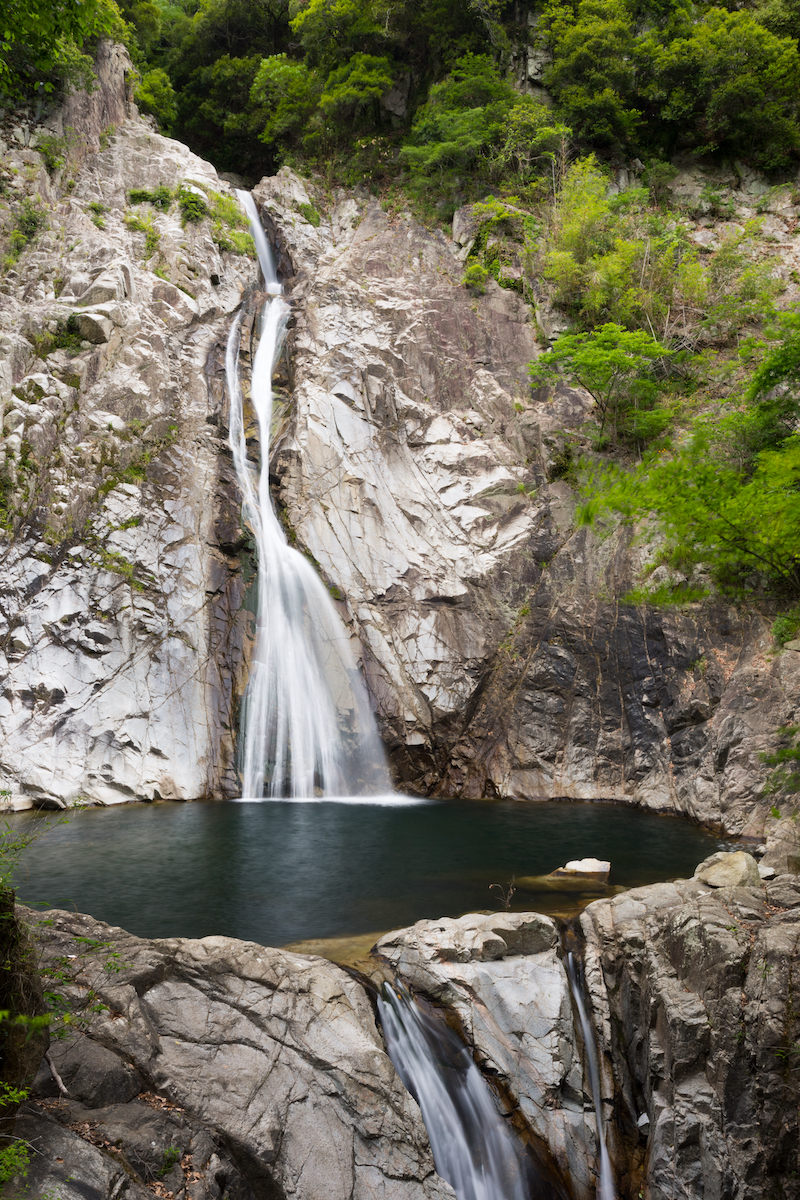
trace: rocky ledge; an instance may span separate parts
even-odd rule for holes
[[[27,1180],[17,1182],[20,1196],[44,1196],[50,1189],[63,1200],[140,1200],[157,1195],[183,1200],[276,1200],[282,1198],[341,1200],[448,1200],[453,1192],[436,1174],[418,1108],[399,1081],[383,1047],[366,993],[347,973],[329,962],[221,937],[145,941],[84,916],[53,911],[45,917],[25,913],[40,952],[45,985],[58,993],[71,1022],[49,1050],[55,1071],[45,1061],[34,1084],[35,1101],[18,1118],[16,1132],[35,1149]]]
[[[143,1200],[152,1194],[183,1200],[337,1200],[443,1200],[453,1192],[436,1176],[417,1105],[402,1087],[385,1052],[367,992],[352,975],[325,960],[219,937],[146,941],[82,916],[52,911],[44,917],[27,912],[46,982],[70,1017],[66,1038],[54,1042],[16,1129],[36,1151],[27,1181],[18,1181],[19,1196],[57,1191],[62,1200]],[[788,874],[755,885],[753,859],[724,865],[741,873],[737,884],[716,887],[704,881],[706,863],[693,880],[653,885],[589,904],[572,934],[599,1049],[603,1122],[621,1200],[767,1200],[794,1195],[800,1140],[797,1103],[800,1055],[800,878]],[[525,1142],[548,1154],[575,1200],[592,1200],[597,1184],[597,1129],[585,1046],[552,920],[539,914],[504,913],[429,921],[383,936],[375,948],[375,978],[400,976],[421,996],[438,1005],[468,1043],[505,1113]]]

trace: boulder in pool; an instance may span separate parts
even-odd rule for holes
[[[586,892],[602,894],[608,883],[611,866],[610,861],[593,858],[585,858],[580,860],[573,860],[546,875],[538,876],[524,876],[516,880],[517,885],[524,890],[538,891],[543,890],[569,892]]]

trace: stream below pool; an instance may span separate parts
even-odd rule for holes
[[[227,935],[268,945],[369,934],[406,926],[418,920],[497,908],[502,902],[491,884],[506,886],[512,877],[546,874],[571,859],[592,856],[612,861],[611,885],[633,886],[692,874],[697,863],[723,845],[717,837],[679,818],[654,815],[614,803],[560,802],[400,801],[393,804],[271,801],[260,803],[213,802],[141,804],[80,810],[36,840],[23,855],[18,888],[20,901],[51,907],[70,907],[144,937]],[[588,898],[518,889],[510,907],[512,911],[576,912]],[[19,813],[10,819],[16,827],[43,818]]]

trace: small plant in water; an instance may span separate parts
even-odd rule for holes
[[[516,887],[515,875],[513,875],[505,888],[502,885],[495,883],[489,885],[489,890],[497,889],[502,906],[505,911],[509,910],[513,896],[517,890]]]

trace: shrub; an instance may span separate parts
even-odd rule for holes
[[[463,277],[463,284],[476,294],[483,294],[486,290],[486,283],[489,277],[489,272],[480,262],[474,261],[468,265]]]
[[[173,195],[169,188],[164,185],[159,185],[155,190],[140,189],[132,189],[129,193],[130,204],[149,203],[162,211],[167,211],[172,203]]]
[[[669,357],[669,350],[643,331],[630,332],[613,323],[608,323],[590,333],[560,336],[554,347],[528,366],[533,386],[556,382],[562,374],[586,389],[593,398],[600,416],[599,439],[603,440],[607,430],[611,440],[626,440],[642,445],[662,433],[670,421],[670,412],[658,406],[664,386],[655,376],[657,365]]]
[[[310,224],[316,228],[321,224],[321,215],[313,205],[309,203],[298,203],[297,208],[300,213]]]
[[[182,222],[184,226],[188,223],[198,223],[209,215],[209,207],[204,198],[200,195],[181,186],[178,195],[178,202],[181,213]]]

